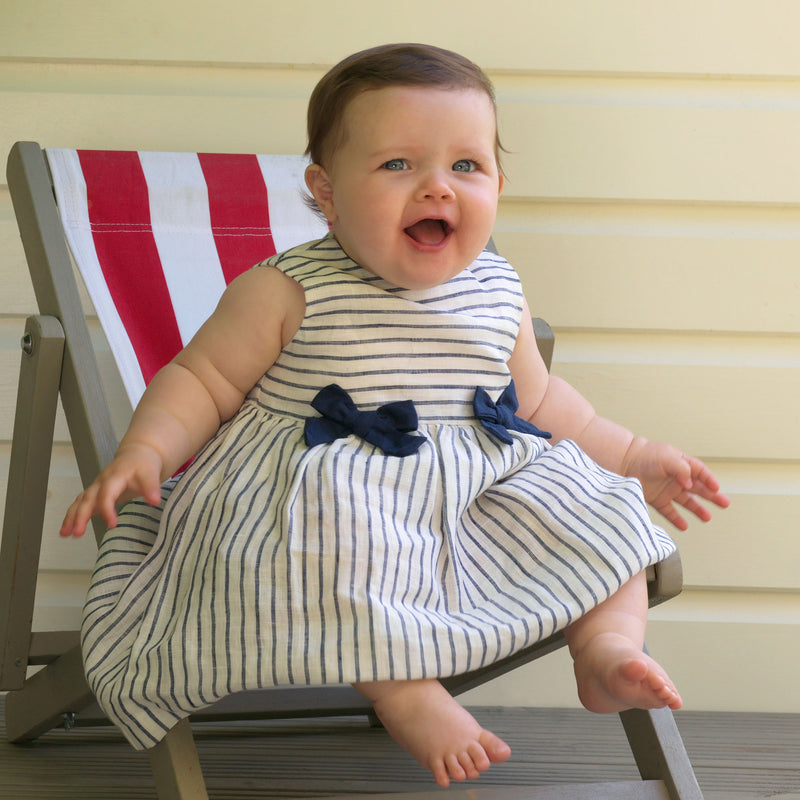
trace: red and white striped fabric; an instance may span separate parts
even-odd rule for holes
[[[131,403],[135,406],[149,380],[193,335],[214,309],[227,283],[254,264],[282,250],[325,235],[328,226],[303,203],[305,156],[243,155],[47,149],[47,156],[67,240],[111,347]]]

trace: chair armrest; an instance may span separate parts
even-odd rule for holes
[[[546,366],[549,372],[551,366],[554,349],[554,333],[550,325],[543,319],[533,316],[532,320],[537,344],[539,351]]]
[[[683,584],[683,576],[681,560],[678,550],[662,561],[647,569],[649,604],[651,608],[676,596],[681,592]]]

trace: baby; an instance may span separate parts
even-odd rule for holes
[[[448,694],[436,678],[476,668],[562,628],[567,638],[582,703],[594,712],[681,706],[681,698],[664,669],[643,651],[648,599],[643,570],[675,547],[647,518],[643,498],[680,529],[687,528],[677,504],[704,520],[711,518],[699,498],[725,508],[729,502],[705,464],[667,444],[649,441],[604,418],[569,384],[548,372],[539,355],[528,308],[513,270],[501,259],[485,254],[504,181],[493,88],[482,71],[460,55],[424,45],[387,45],[351,55],[322,78],[310,100],[307,187],[331,228],[330,236],[275,257],[237,278],[191,343],[151,381],[113,460],[67,511],[61,534],[82,535],[92,514],[117,524],[116,503],[137,495],[158,506],[163,481],[200,450],[164,508],[159,546],[182,554],[180,560],[159,555],[158,583],[169,598],[191,562],[194,575],[236,573],[237,587],[257,587],[231,608],[232,590],[211,611],[233,629],[219,646],[225,658],[156,633],[157,615],[143,614],[139,638],[152,664],[163,646],[188,664],[209,662],[215,685],[201,696],[272,682],[350,682],[370,700],[390,735],[431,771],[440,786],[473,777],[510,756],[509,746],[479,723]],[[220,677],[233,647],[258,641],[258,661],[242,653],[240,683]],[[141,694],[142,718],[152,715],[153,694],[194,696],[191,676],[185,686]],[[90,654],[86,672],[101,702],[104,690]],[[176,613],[192,618],[191,588],[188,600],[174,599]],[[152,574],[140,568],[127,579],[145,586]]]

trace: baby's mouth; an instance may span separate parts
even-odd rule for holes
[[[405,233],[417,243],[425,245],[433,246],[442,244],[452,231],[451,227],[445,220],[439,219],[427,218],[419,221],[405,229]]]

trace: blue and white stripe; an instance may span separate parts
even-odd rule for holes
[[[482,667],[562,628],[613,593],[632,576],[675,549],[666,534],[650,522],[638,482],[603,471],[569,440],[551,447],[540,438],[512,431],[512,445],[502,444],[472,418],[472,399],[477,385],[496,399],[510,381],[506,363],[513,349],[523,307],[519,281],[505,260],[487,253],[452,281],[428,291],[399,290],[349,261],[331,236],[269,260],[304,286],[307,308],[301,329],[247,399],[240,413],[223,427],[186,472],[160,512],[138,503],[129,505],[101,548],[85,610],[83,641],[88,679],[100,702],[136,748],[153,746],[178,719],[237,690],[284,684],[313,684],[445,676]],[[402,458],[386,455],[354,435],[310,448],[303,443],[303,424],[317,391],[332,382],[341,385],[364,411],[394,400],[413,399],[426,441],[416,453]]]

